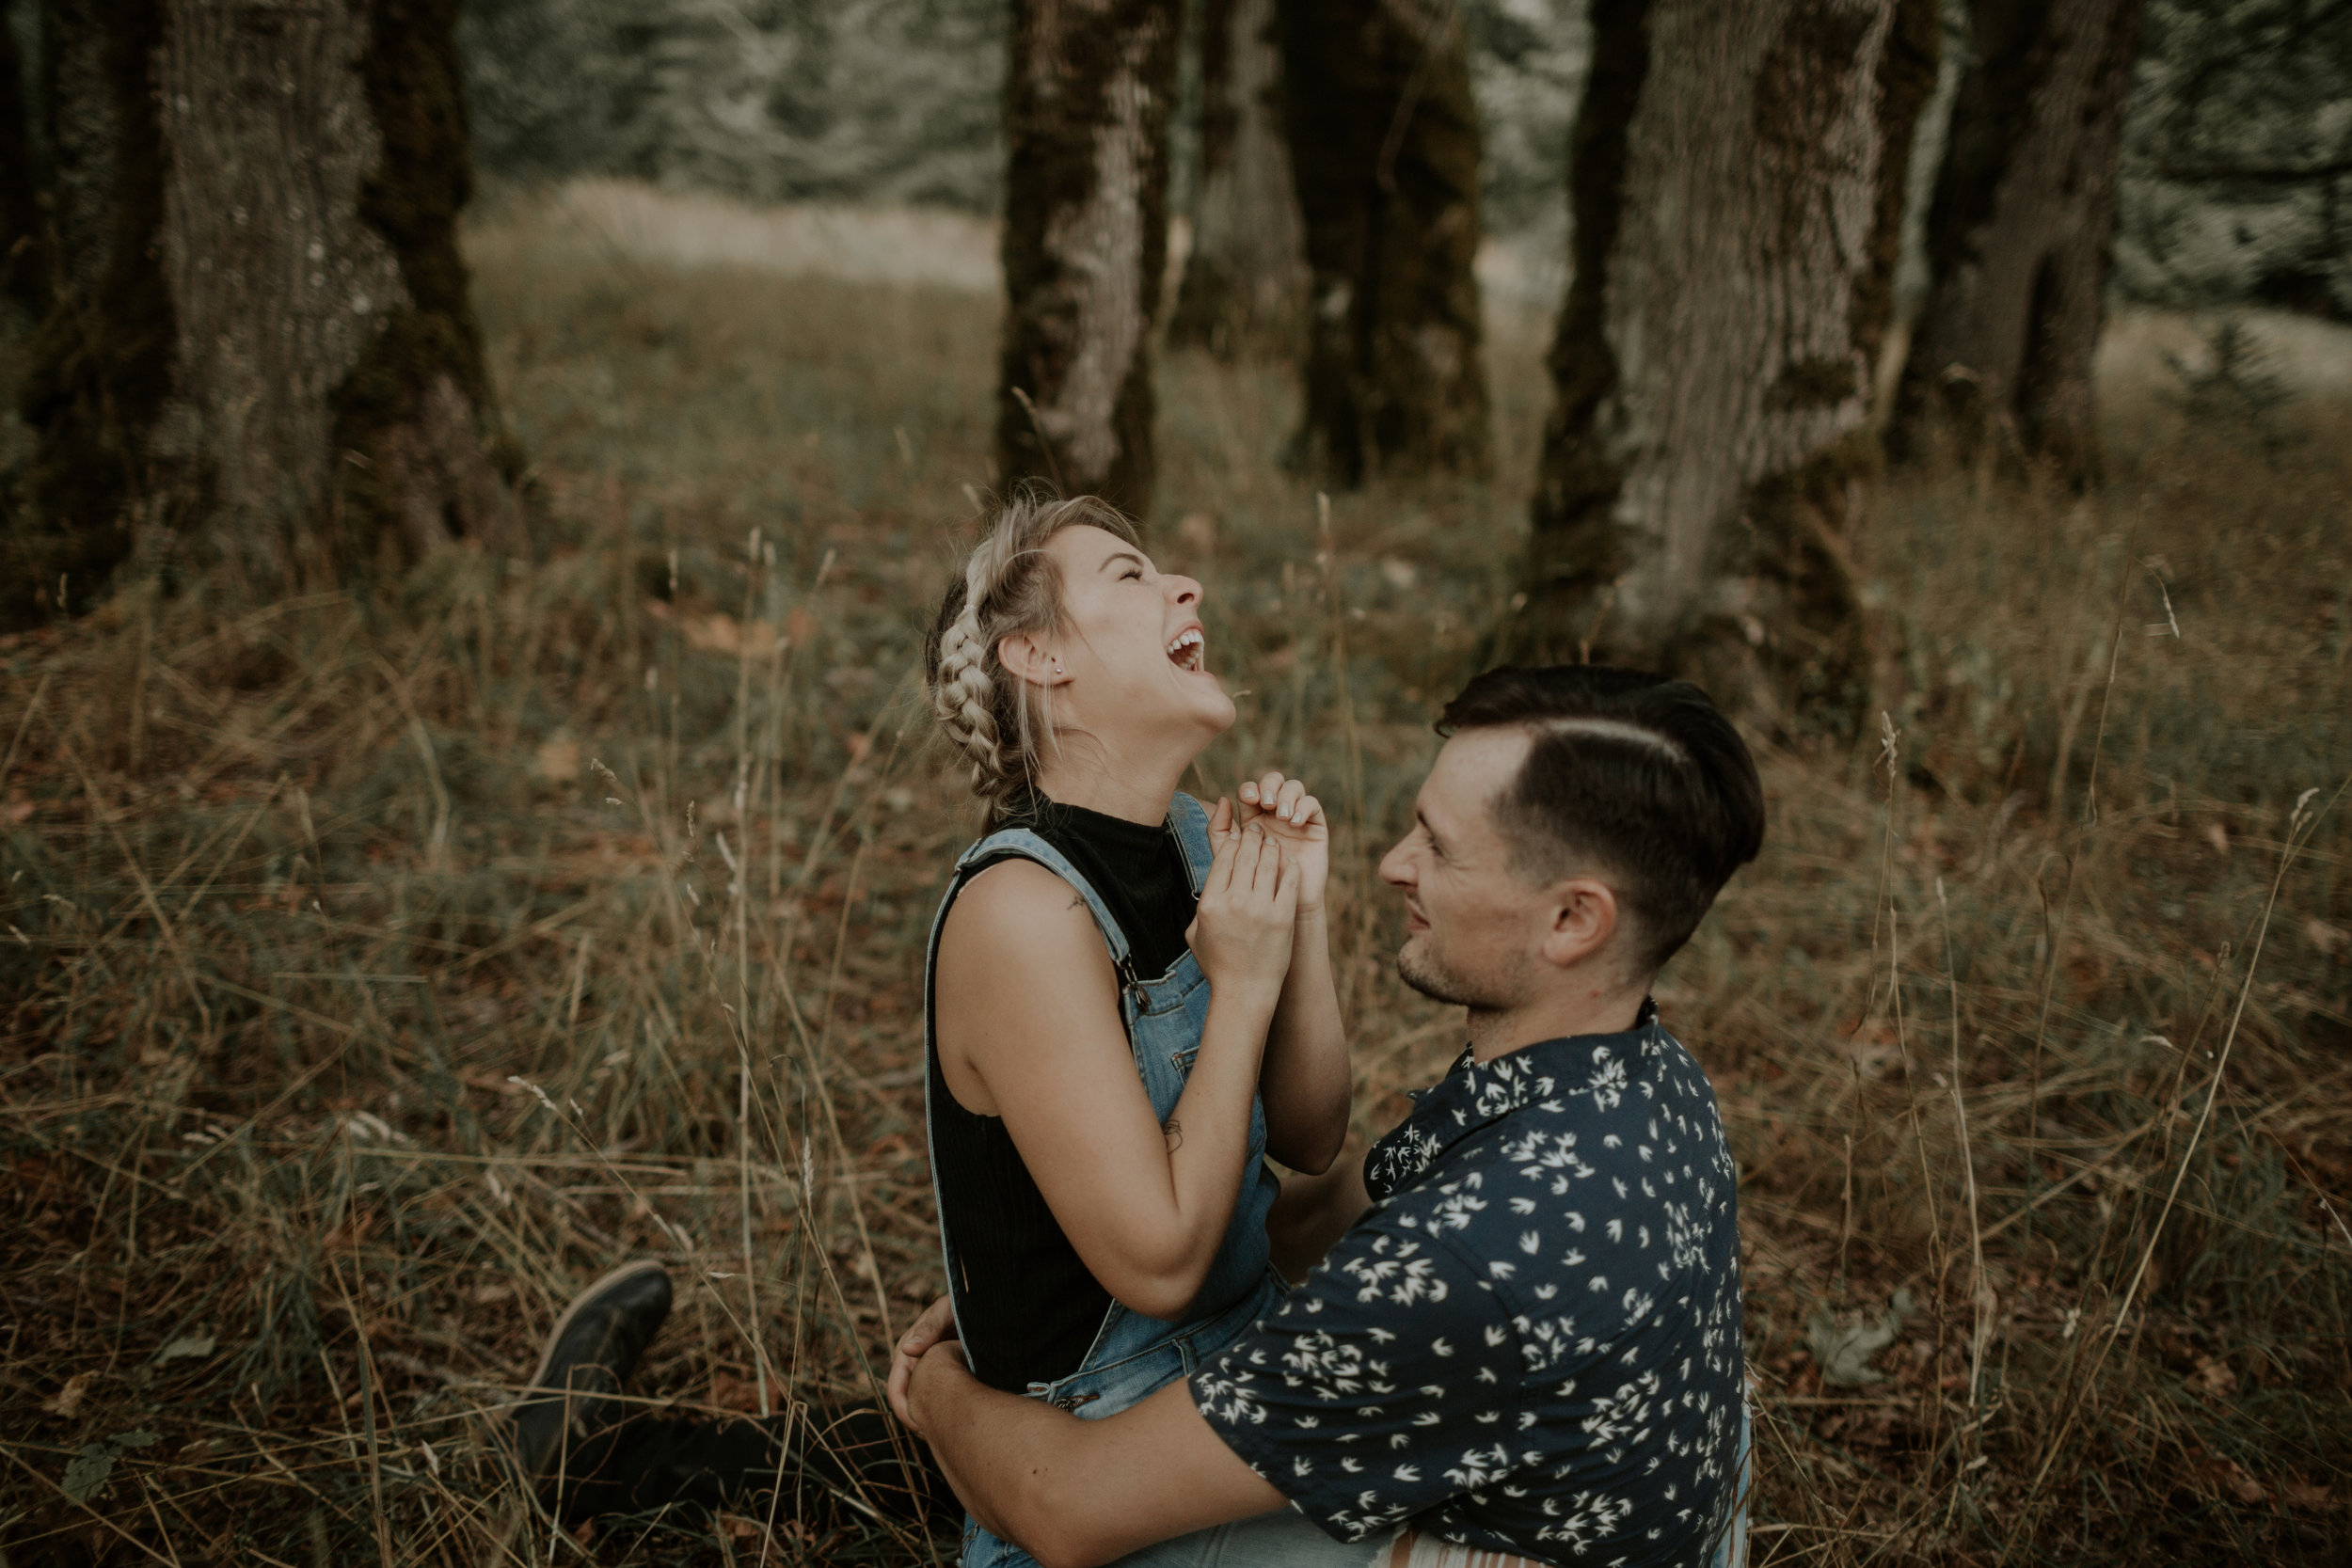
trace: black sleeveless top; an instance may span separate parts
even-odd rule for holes
[[[1079,1368],[1113,1299],[1084,1264],[1042,1197],[1001,1118],[976,1114],[955,1101],[934,1053],[928,1062],[937,1181],[943,1220],[953,1234],[964,1277],[957,1282],[965,1354],[980,1381],[1011,1393],[1070,1375]],[[1101,896],[1128,942],[1137,974],[1157,979],[1183,956],[1195,902],[1181,846],[1166,824],[1140,825],[1090,810],[1059,804],[1033,790],[991,829],[1027,828],[1065,856]]]

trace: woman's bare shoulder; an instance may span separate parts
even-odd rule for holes
[[[1041,962],[1061,965],[1088,947],[1103,953],[1103,944],[1083,897],[1072,884],[1041,863],[1013,857],[982,869],[964,886],[949,911],[942,936],[944,958],[949,952],[1027,969]]]

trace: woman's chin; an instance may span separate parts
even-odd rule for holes
[[[1237,708],[1232,697],[1227,692],[1220,678],[1212,673],[1204,672],[1188,678],[1199,684],[1200,693],[1196,699],[1205,719],[1214,723],[1216,733],[1221,734],[1232,727],[1237,719]]]

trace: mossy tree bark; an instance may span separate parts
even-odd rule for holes
[[[455,537],[501,535],[515,523],[505,482],[517,467],[493,410],[454,230],[470,178],[454,39],[455,0],[323,0],[298,7],[221,0],[48,0],[43,42],[53,124],[53,301],[36,341],[25,412],[39,437],[29,487],[33,517],[18,542],[46,595],[62,571],[86,594],[134,552],[232,573],[259,591],[412,555]]]
[[[1351,485],[1375,471],[1480,470],[1488,456],[1488,402],[1482,362],[1479,294],[1473,268],[1480,236],[1478,196],[1480,141],[1459,6],[1452,0],[1286,0],[1281,9],[1287,118],[1311,276],[1304,420],[1294,451],[1300,465]]]
[[[1168,332],[1171,342],[1200,345],[1224,359],[1257,354],[1288,356],[1296,352],[1307,283],[1303,231],[1284,121],[1281,61],[1275,0],[1206,0],[1201,15],[1200,166],[1192,228],[1192,240]]]
[[[1008,175],[1002,256],[1009,298],[1001,356],[997,444],[1000,481],[1047,480],[1067,494],[1094,493],[1139,516],[1149,509],[1153,480],[1152,342],[1166,262],[1168,117],[1175,98],[1181,8],[1152,0],[1016,0],[1007,103]]]
[[[1911,130],[1932,89],[1938,46],[1935,0],[1768,0],[1735,8],[1700,0],[1597,0],[1593,67],[1571,149],[1574,277],[1550,358],[1556,389],[1534,497],[1526,617],[1515,641],[1539,656],[1659,667],[1702,679],[1721,701],[1844,731],[1867,699],[1869,673],[1846,529],[1876,454],[1868,420],[1872,367],[1889,325]]]
[[[1929,215],[1926,245],[1931,277],[1898,407],[1898,441],[1915,449],[1932,426],[1947,427],[1968,445],[1994,438],[2026,458],[2050,462],[2072,480],[2087,479],[2098,466],[2093,360],[2101,329],[2118,199],[2117,174],[2123,112],[2140,32],[2143,0],[1971,0],[1971,58],[1955,103],[1948,148]]]
[[[21,0],[0,0],[0,337],[12,336],[19,326],[7,316],[36,316],[46,304],[46,279],[39,240],[40,222],[34,149],[32,103],[11,14]]]

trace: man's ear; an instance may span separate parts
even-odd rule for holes
[[[1567,969],[1610,945],[1618,929],[1621,912],[1615,894],[1605,882],[1590,877],[1570,878],[1556,885],[1551,895],[1551,923],[1539,946],[1543,958],[1556,967]]]
[[[1009,634],[999,641],[997,650],[1000,664],[1012,676],[1028,684],[1041,687],[1052,687],[1066,683],[1069,677],[1061,669],[1057,658],[1028,632]]]

